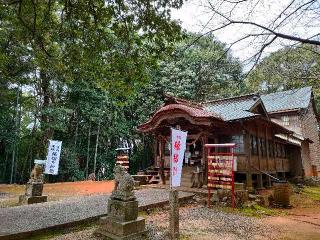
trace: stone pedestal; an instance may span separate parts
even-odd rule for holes
[[[106,238],[104,239],[120,240],[124,240],[143,239],[145,236],[147,232],[145,229],[145,219],[139,216],[136,220],[122,222],[117,220],[111,216],[105,216],[107,217],[102,217],[99,222],[99,229],[95,232],[102,235]]]
[[[22,204],[33,204],[38,203],[47,202],[47,196],[32,196],[20,195],[19,198],[19,203]]]
[[[28,182],[26,185],[26,191],[25,195],[30,196],[42,196],[43,188],[43,183],[41,182]]]
[[[123,201],[115,199],[109,199],[108,204],[108,215],[113,217],[116,220],[121,222],[132,221],[138,218],[138,202],[137,200],[129,201]]]
[[[99,222],[99,226],[95,233],[102,235],[107,239],[121,240],[142,239],[146,236],[147,231],[145,229],[145,219],[141,217],[138,217],[138,201],[134,200],[129,201],[125,201],[112,198],[108,200],[108,216],[101,218]]]
[[[145,239],[147,231],[145,229],[145,219],[138,216],[138,202],[134,194],[134,180],[125,170],[122,166],[116,165],[114,169],[115,183],[115,187],[109,200],[108,201],[108,216],[100,218],[100,220],[98,229],[95,232],[95,234],[102,235],[105,239],[120,240],[124,240]]]
[[[25,195],[23,195],[19,196],[19,203],[22,204],[31,204],[45,202],[47,201],[47,196],[42,196],[43,188],[43,183],[41,182],[29,182],[26,184],[26,188]]]

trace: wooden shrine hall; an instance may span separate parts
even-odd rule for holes
[[[138,129],[141,133],[152,134],[155,140],[153,161],[155,169],[160,169],[162,180],[169,179],[170,155],[170,128],[178,126],[184,131],[188,131],[187,144],[182,174],[182,186],[191,187],[191,178],[194,171],[202,172],[201,177],[205,185],[207,177],[207,162],[204,145],[208,143],[236,143],[235,154],[235,182],[244,182],[247,189],[260,188],[271,186],[271,179],[269,175],[281,178],[300,176],[304,176],[306,165],[303,153],[302,146],[312,144],[312,140],[299,136],[293,131],[272,119],[263,102],[263,97],[256,94],[250,94],[237,97],[216,100],[203,103],[195,103],[167,95],[163,106],[159,108],[147,122],[140,125]]]

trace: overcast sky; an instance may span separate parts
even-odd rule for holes
[[[181,9],[172,11],[172,17],[181,21],[183,28],[189,31],[203,33],[215,28],[224,20],[213,14],[212,10],[208,8],[208,0],[190,0],[185,3]],[[263,25],[268,26],[272,20],[286,8],[292,0],[278,0],[258,1],[257,6],[254,0],[252,1],[247,1],[242,4],[238,4],[234,10],[232,16],[232,20],[248,20],[256,22]],[[298,18],[297,16],[285,23],[281,29],[279,29],[282,33],[291,34],[302,37],[307,37],[320,32],[319,29],[319,23],[320,19],[310,21],[311,15],[308,19],[302,15]],[[221,41],[230,44],[248,33],[257,33],[261,29],[242,25],[234,25],[214,32],[215,36]],[[261,46],[261,42],[244,41],[239,44],[235,44],[232,48],[232,55],[243,61],[247,59],[259,50]],[[264,56],[283,47],[289,43],[286,41],[280,39],[265,50],[263,57]],[[226,13],[231,8],[226,1],[215,0],[217,1],[210,1],[215,3],[214,8],[218,9]],[[293,5],[286,11],[289,13],[293,11],[298,5]],[[282,14],[282,17],[277,20],[280,21],[288,15],[288,14]],[[305,0],[297,1],[297,4],[301,4]]]

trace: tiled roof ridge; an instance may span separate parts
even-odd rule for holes
[[[294,88],[282,91],[277,91],[269,93],[262,93],[259,95],[264,96],[275,94],[280,94],[292,92],[294,93],[295,91],[299,91],[299,90],[308,88],[312,89],[312,86],[304,86],[306,87]]]
[[[229,97],[227,98],[223,98],[212,100],[207,101],[203,102],[201,102],[201,104],[205,104],[217,102],[232,100],[235,100],[243,98],[253,97],[257,96],[256,97],[260,98],[260,93],[256,92],[255,93],[251,93],[238,96]]]
[[[270,93],[254,92],[237,96],[229,97],[225,98],[221,98],[213,100],[205,101],[206,102],[202,102],[199,104],[204,104],[218,102],[224,101],[233,100],[244,98],[252,97],[256,96],[260,98],[261,96],[265,96],[275,94],[279,94],[287,92],[291,92],[297,90],[297,91],[306,88],[311,88],[312,90],[312,86],[305,86],[305,87],[289,89],[284,91],[277,91]]]
[[[312,86],[304,86],[306,87],[294,88],[282,91],[278,91],[269,93],[261,93],[261,96],[265,96],[279,94],[293,94],[302,89],[310,88],[312,91]]]
[[[197,103],[186,99],[179,98],[169,94],[165,94],[166,102],[169,100],[174,100],[175,103],[184,105],[195,108],[202,110],[203,110],[203,105],[202,107],[201,103]]]

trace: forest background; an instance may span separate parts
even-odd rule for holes
[[[203,35],[182,30],[179,23],[171,19],[171,10],[180,8],[184,2],[177,0],[153,1],[66,1],[50,0],[46,1],[22,0],[1,3],[0,8],[0,183],[25,183],[33,166],[34,159],[46,159],[49,138],[62,141],[62,151],[59,174],[48,178],[49,182],[83,180],[92,172],[96,172],[103,166],[107,170],[105,178],[112,178],[112,169],[115,163],[116,149],[126,143],[133,147],[129,165],[131,173],[149,166],[152,155],[153,137],[137,133],[136,127],[148,119],[163,102],[166,93],[198,102],[256,92],[262,93],[308,86],[312,86],[320,111],[320,87],[319,74],[320,62],[319,45],[300,43],[290,47],[285,47],[269,55],[255,64],[251,71],[245,71],[242,62],[233,56],[229,48],[211,33]]]

